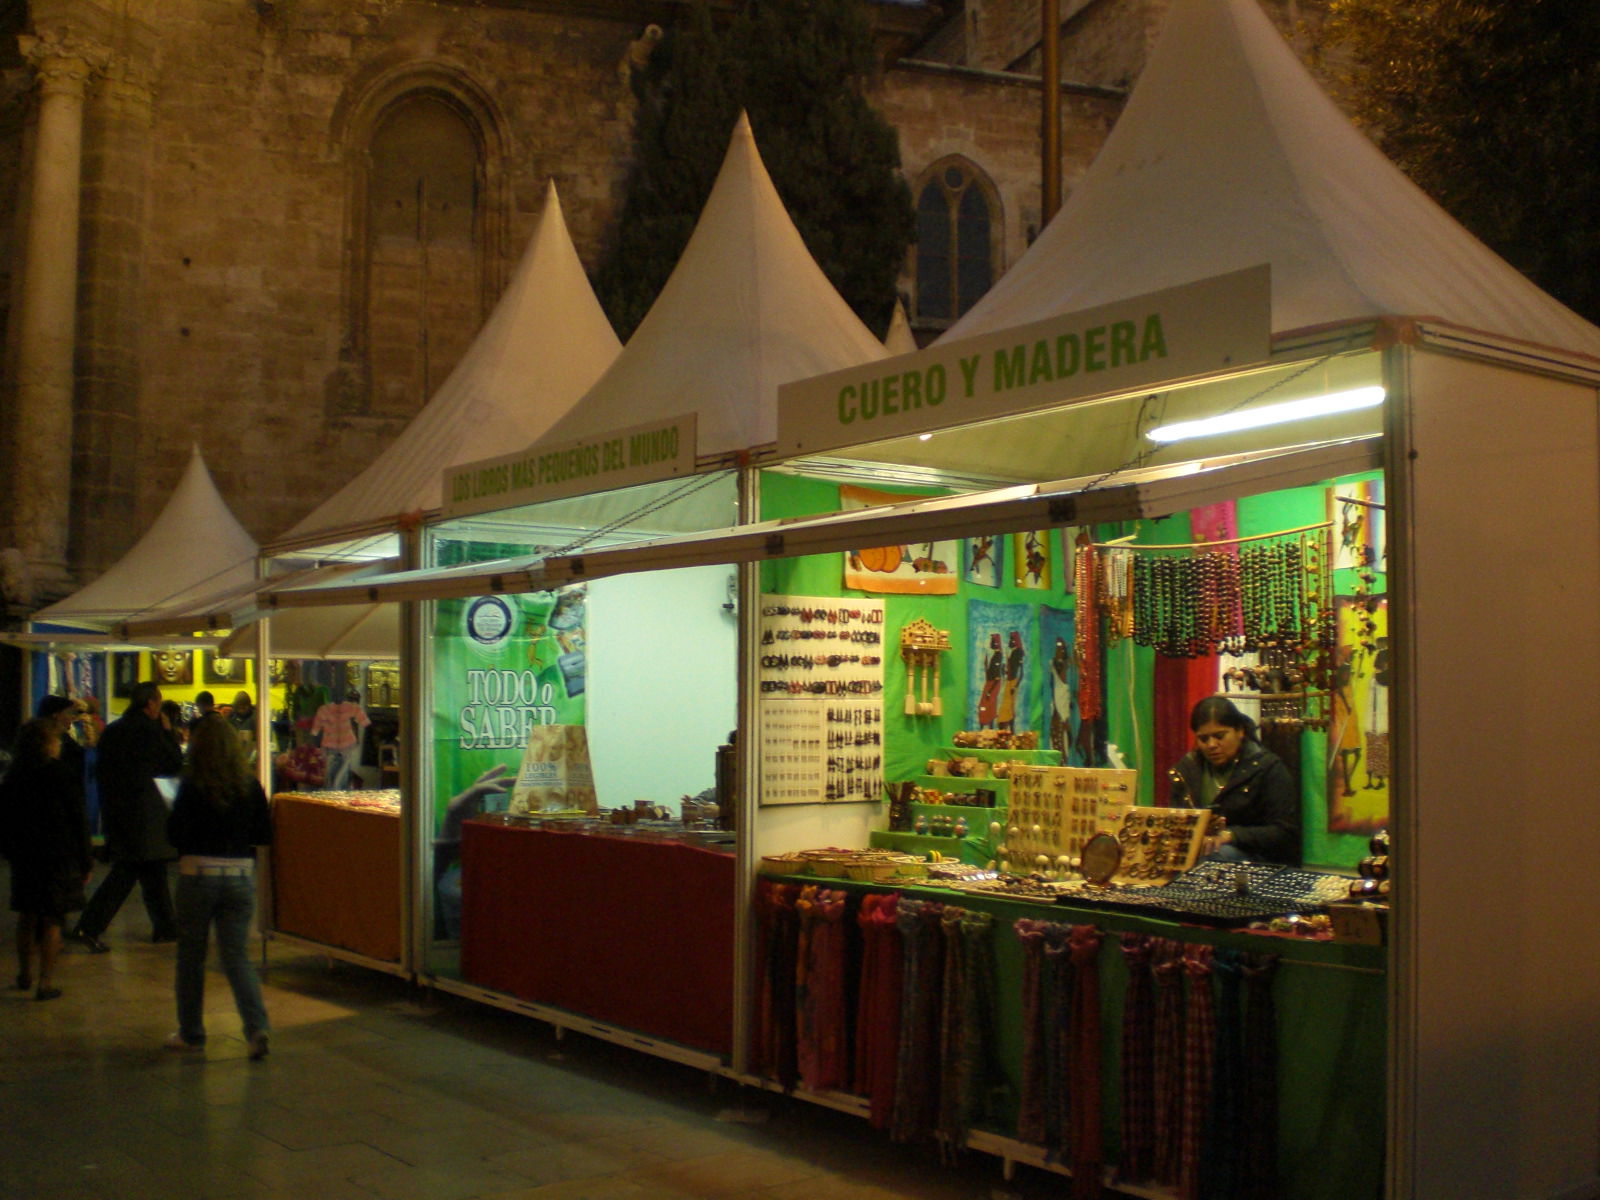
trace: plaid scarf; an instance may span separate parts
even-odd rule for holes
[[[1022,1002],[1023,1036],[1023,1060],[1018,1122],[1018,1139],[1027,1143],[1043,1146],[1045,1140],[1047,1067],[1045,1044],[1047,1039],[1043,1016],[1045,1006],[1043,958],[1045,935],[1050,923],[1025,918],[1016,920],[1014,927],[1023,949]]]
[[[1241,1094],[1243,1049],[1240,969],[1245,956],[1237,950],[1217,949],[1211,967],[1219,985],[1212,1093],[1204,1134],[1199,1193],[1201,1200],[1236,1200],[1240,1167]]]
[[[1155,1031],[1155,1003],[1151,961],[1156,940],[1147,935],[1125,932],[1120,939],[1128,976],[1124,1001],[1121,1052],[1121,1160],[1118,1178],[1135,1183],[1149,1179],[1153,1170],[1155,1135],[1154,1053]]]
[[[800,914],[802,951],[797,976],[798,1034],[798,1066],[801,1079],[813,1090],[835,1090],[847,1085],[845,984],[846,950],[843,924],[847,895],[844,891],[808,888],[797,905]]]
[[[1074,1081],[1071,1072],[1071,1036],[1074,971],[1068,940],[1071,930],[1067,925],[1051,923],[1046,930],[1044,958],[1045,966],[1045,994],[1048,1004],[1046,1019],[1046,1061],[1047,1065],[1045,1146],[1052,1151],[1063,1151],[1070,1146],[1070,1106]]]
[[[870,1099],[870,1124],[879,1131],[888,1128],[894,1103],[901,1010],[901,947],[897,919],[898,893],[869,893],[864,897],[857,919],[864,938],[858,1004],[855,1068],[855,1086]]]
[[[931,1132],[936,1124],[940,1091],[933,1081],[940,1041],[944,965],[942,925],[943,904],[901,899],[897,919],[903,946],[902,1008],[895,1099],[889,1129],[893,1141],[913,1141]]]
[[[1090,924],[1072,927],[1068,948],[1073,968],[1073,990],[1070,1007],[1073,1019],[1068,1053],[1071,1083],[1069,1118],[1074,1200],[1097,1200],[1102,1194],[1101,1077],[1100,998],[1098,957],[1101,941],[1099,931]]]
[[[756,1018],[752,1030],[752,1066],[756,1072],[778,1080],[787,1092],[798,1082],[795,1000],[799,934],[799,921],[795,908],[801,886],[761,879],[757,887],[758,930],[758,994]]]
[[[1180,1166],[1180,1194],[1187,1200],[1198,1200],[1203,1131],[1211,1100],[1212,1058],[1216,1036],[1215,1005],[1211,982],[1212,946],[1189,946],[1184,956],[1184,966],[1189,978],[1186,1049],[1182,1114],[1182,1154]]]
[[[942,1083],[938,1124],[940,1136],[952,1149],[964,1146],[973,1121],[980,1114],[993,1071],[990,1035],[993,1017],[992,916],[951,906],[945,909],[941,922],[945,943],[944,1001],[941,1028],[940,1065]]]
[[[1245,1068],[1241,1102],[1241,1126],[1248,1139],[1241,1153],[1239,1200],[1275,1200],[1278,1195],[1277,1164],[1277,1063],[1276,1016],[1272,988],[1277,956],[1251,956],[1241,969],[1245,984]]]
[[[1184,1009],[1182,944],[1168,939],[1156,939],[1153,957],[1153,970],[1157,992],[1154,1049],[1154,1171],[1157,1182],[1170,1186],[1178,1184],[1181,1170],[1182,1147],[1184,1079]]]

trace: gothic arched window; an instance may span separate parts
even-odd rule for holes
[[[411,415],[427,402],[473,340],[483,319],[484,241],[480,216],[483,168],[479,137],[459,108],[434,92],[405,94],[384,111],[375,126],[368,146],[365,215],[365,324],[367,411],[375,415]]]
[[[990,287],[995,275],[995,248],[998,223],[993,186],[969,161],[952,157],[935,164],[928,172],[917,198],[916,292],[915,317],[920,324],[949,324],[965,313]]]

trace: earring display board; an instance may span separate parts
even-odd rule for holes
[[[881,800],[882,788],[883,686],[883,629],[886,609],[883,601],[764,594],[761,603],[761,643],[758,675],[761,713],[762,771],[761,804],[792,804]]]
[[[1137,772],[1133,770],[1033,766],[1011,772],[1007,836],[1000,856],[1006,871],[1025,874],[1039,872],[1054,878],[1066,878],[1087,841],[1098,833],[1115,833],[1137,796]]]
[[[1137,886],[1164,885],[1191,869],[1199,859],[1201,848],[1210,826],[1210,810],[1193,808],[1137,807],[1125,813],[1116,834],[1122,845],[1122,862],[1112,882]]]

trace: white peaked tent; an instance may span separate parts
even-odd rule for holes
[[[886,351],[827,280],[792,223],[760,159],[748,119],[741,114],[723,164],[693,234],[669,280],[622,353],[575,407],[551,428],[543,440],[557,443],[694,412],[698,416],[697,445],[700,456],[743,451],[775,440],[777,385],[884,357]]]
[[[553,181],[540,220],[503,296],[460,362],[418,415],[369,466],[277,541],[300,544],[395,527],[399,517],[440,508],[442,472],[451,464],[493,456],[538,441],[617,357],[621,345],[598,304],[570,237]]]
[[[134,616],[247,584],[256,577],[257,544],[232,514],[216,487],[196,444],[188,465],[163,510],[137,543],[95,580],[72,595],[33,614],[33,622],[106,629]]]
[[[890,324],[883,341],[886,352],[892,356],[914,352],[918,347],[910,326],[903,304],[897,299]]]
[[[1324,94],[1253,0],[1177,0],[1123,114],[1084,178],[1030,249],[940,341],[961,339],[1267,262],[1271,263],[1272,331],[1282,334],[1355,318],[1394,315],[1428,318],[1517,340],[1600,356],[1600,330],[1545,294],[1456,223],[1365,138]]]

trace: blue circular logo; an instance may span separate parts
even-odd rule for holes
[[[467,633],[478,644],[487,647],[495,647],[504,642],[512,632],[514,620],[511,607],[498,595],[476,599],[466,612],[465,621]]]

